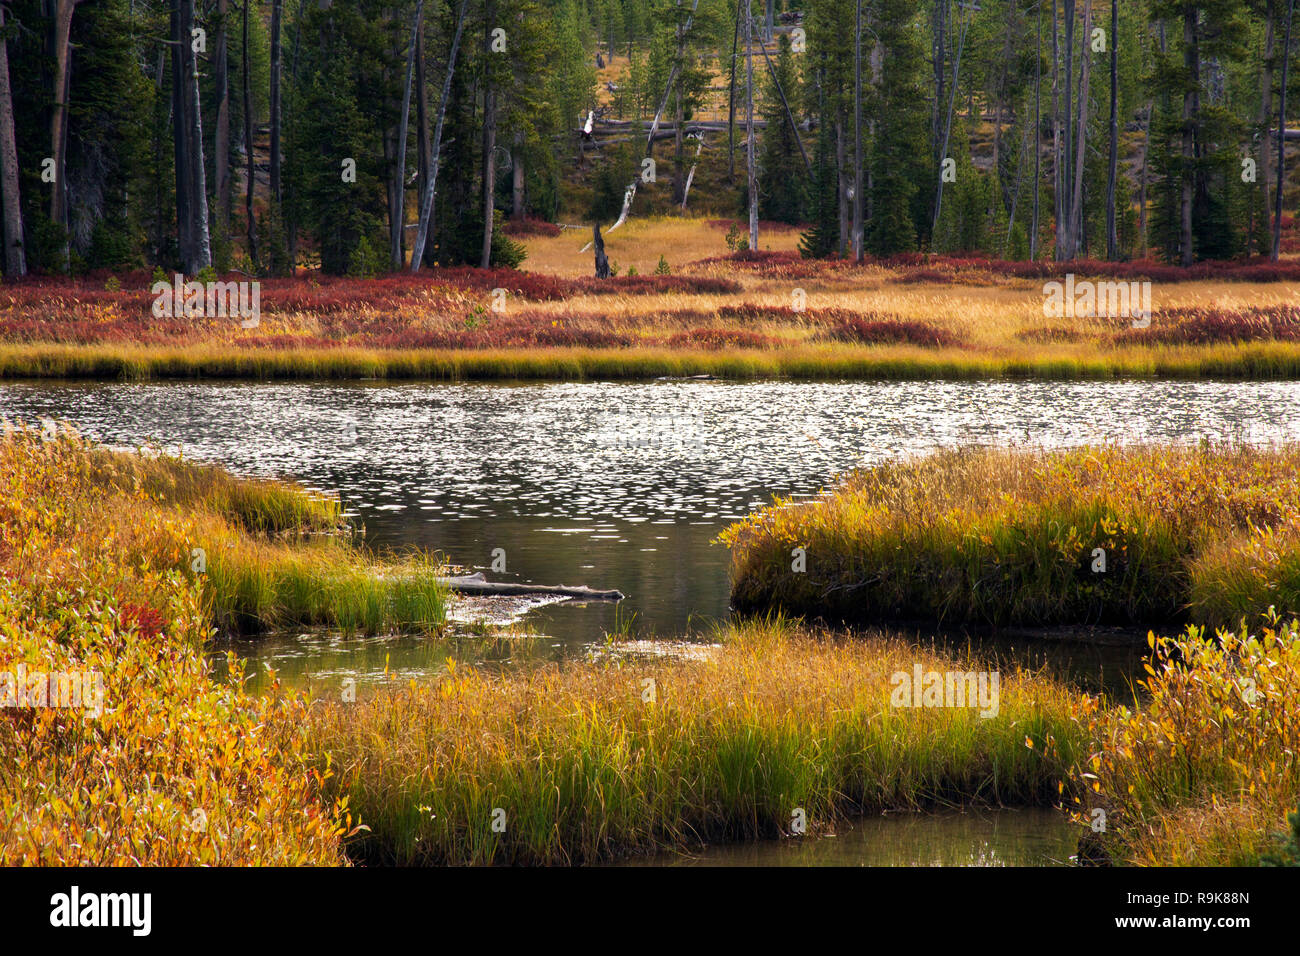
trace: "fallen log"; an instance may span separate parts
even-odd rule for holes
[[[438,583],[457,593],[477,595],[494,595],[515,596],[539,594],[545,594],[594,600],[607,600],[618,601],[624,599],[624,595],[618,590],[597,590],[584,586],[557,586],[488,582],[480,571],[471,575],[437,578]]]

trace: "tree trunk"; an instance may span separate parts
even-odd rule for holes
[[[1119,258],[1118,244],[1116,198],[1118,165],[1118,33],[1119,27],[1118,0],[1111,0],[1110,73],[1110,123],[1107,201],[1107,258],[1112,261]]]
[[[600,232],[599,223],[593,223],[593,235],[595,270],[595,277],[602,279],[610,278],[610,266],[605,251],[604,242]]]
[[[417,202],[422,200],[429,176],[429,151],[430,147],[429,110],[427,92],[423,29],[417,36],[417,44],[415,64],[415,79],[417,127]]]
[[[518,222],[522,222],[526,215],[524,140],[523,131],[517,131],[514,136],[514,143],[511,156],[512,190],[512,201],[511,210],[513,219]]]
[[[184,48],[186,96],[188,111],[186,125],[189,141],[187,152],[190,164],[190,172],[187,178],[190,191],[191,231],[193,247],[193,259],[187,266],[187,271],[195,273],[212,265],[208,212],[198,67],[198,59],[191,42],[195,10],[194,0],[182,0],[182,34],[186,39]]]
[[[50,219],[58,225],[67,226],[67,209],[65,179],[67,132],[67,110],[70,91],[70,66],[71,50],[69,40],[71,22],[75,7],[82,0],[56,0],[54,15],[54,37],[55,71],[53,86],[53,102],[50,125],[50,137],[55,178],[50,199]]]
[[[1277,261],[1280,255],[1281,239],[1281,225],[1283,202],[1283,180],[1285,168],[1285,147],[1287,92],[1289,65],[1291,53],[1292,30],[1295,0],[1289,0],[1287,22],[1283,49],[1278,128],[1278,150],[1276,174],[1275,203],[1271,257],[1272,261]]]
[[[229,80],[227,19],[229,14],[229,0],[217,0],[217,11],[218,21],[215,42],[214,82],[217,102],[213,165],[216,184],[217,219],[223,240],[228,237],[232,200],[229,155],[230,151]]]
[[[856,0],[855,8],[854,61],[854,175],[852,215],[852,252],[855,262],[859,263],[863,261],[863,170],[861,123],[862,119],[862,52],[861,48],[862,20],[862,0]]]
[[[1180,206],[1180,261],[1183,266],[1190,266],[1194,260],[1193,237],[1193,205],[1195,161],[1194,152],[1194,127],[1196,95],[1194,84],[1199,84],[1199,68],[1197,52],[1197,20],[1200,8],[1190,5],[1184,11],[1183,37],[1184,45],[1184,65],[1190,75],[1183,97],[1182,118],[1183,122],[1181,151],[1183,166],[1181,173]]]
[[[183,268],[187,273],[194,258],[193,212],[190,207],[191,191],[189,183],[190,171],[186,94],[187,90],[185,52],[189,47],[189,34],[184,28],[184,0],[178,0],[170,11],[171,56],[172,64],[172,105],[174,170],[176,186],[176,205],[178,253]]]
[[[395,197],[394,210],[396,214],[393,227],[390,231],[391,239],[390,258],[392,271],[399,271],[404,265],[405,189],[405,167],[411,98],[415,75],[415,66],[419,35],[422,28],[423,0],[418,0],[412,23],[411,35],[408,47],[405,85],[396,148],[394,182]]]
[[[749,199],[749,249],[755,252],[758,248],[758,189],[755,147],[753,72],[753,33],[752,0],[746,0],[746,65],[747,147],[747,156]]]
[[[1062,208],[1063,223],[1061,248],[1057,259],[1071,260],[1075,258],[1075,252],[1072,247],[1073,173],[1073,87],[1074,65],[1073,56],[1075,13],[1075,0],[1063,0],[1063,49],[1064,85],[1062,119],[1063,131],[1062,182],[1065,192]]]
[[[410,268],[413,273],[418,271],[423,262],[428,246],[428,237],[432,229],[437,177],[440,165],[440,151],[442,134],[454,71],[468,4],[468,0],[461,0],[444,80],[430,154],[430,171],[421,203],[419,222]]]
[[[1084,27],[1082,35],[1080,81],[1075,161],[1074,166],[1074,183],[1070,221],[1069,259],[1074,259],[1079,255],[1082,245],[1083,183],[1087,134],[1087,116],[1090,87],[1090,70],[1091,58],[1088,51],[1092,22],[1092,0],[1085,0]]]
[[[490,58],[485,66],[483,145],[483,194],[484,228],[480,267],[486,269],[490,267],[494,224],[495,189],[496,105],[491,63]],[[489,0],[485,10],[485,57],[492,57],[491,47],[495,13],[495,0]]]
[[[1272,106],[1272,87],[1274,79],[1275,35],[1275,21],[1276,17],[1274,0],[1267,0],[1265,8],[1265,46],[1260,69],[1260,82],[1261,96],[1258,125],[1260,138],[1260,147],[1257,173],[1262,202],[1265,231],[1271,234],[1271,218],[1270,187],[1272,154],[1269,148]],[[1248,253],[1254,246],[1257,238],[1254,223],[1254,205],[1252,204],[1251,226],[1248,244]]]
[[[3,199],[4,272],[10,279],[26,276],[26,266],[16,140],[12,96],[6,39],[2,33],[5,23],[5,9],[0,5],[0,193]]]
[[[1037,37],[1035,67],[1035,80],[1034,129],[1032,139],[1034,154],[1034,177],[1032,219],[1029,249],[1031,261],[1036,260],[1040,225],[1041,159],[1041,72],[1042,40],[1041,31],[1042,19],[1041,6],[1036,11]]]
[[[1058,12],[1055,0],[1052,1],[1052,31],[1053,75],[1052,98],[1053,133],[1053,170],[1054,224],[1055,238],[1053,255],[1057,261],[1061,261],[1065,242],[1064,190],[1062,128],[1060,106],[1060,50]]]
[[[254,207],[255,167],[253,136],[252,106],[250,82],[249,33],[249,11],[252,0],[244,0],[242,14],[242,89],[243,111],[243,135],[246,154],[246,176],[245,205],[247,238],[250,262],[256,271],[258,256]]]
[[[734,141],[736,66],[743,0],[736,0],[736,12],[731,60],[728,99],[728,182],[734,182],[735,174],[735,146]]]
[[[270,31],[270,157],[270,195],[277,212],[282,197],[281,186],[281,85],[280,81],[282,53],[281,36],[281,25],[283,0],[272,0],[272,7]]]

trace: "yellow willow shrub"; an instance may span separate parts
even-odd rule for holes
[[[340,835],[350,827],[345,803],[323,808],[317,796],[330,771],[318,767],[302,733],[303,705],[298,700],[251,697],[237,680],[221,687],[211,682],[202,647],[211,630],[200,587],[175,567],[178,557],[160,546],[185,539],[192,515],[165,508],[144,488],[125,489],[90,480],[93,454],[73,436],[10,429],[0,444],[0,864],[324,864],[341,862]]]
[[[1105,827],[1100,839],[1116,859],[1147,864],[1229,865],[1255,862],[1300,800],[1300,714],[1300,620],[1281,625],[1275,617],[1255,633],[1221,631],[1215,639],[1193,625],[1180,638],[1149,638],[1157,664],[1147,666],[1146,697],[1135,711],[1127,708],[1095,712],[1093,752],[1070,775],[1077,785],[1079,816],[1088,824],[1102,810]]]

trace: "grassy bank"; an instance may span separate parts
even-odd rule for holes
[[[355,547],[342,520],[339,501],[283,482],[235,478],[219,468],[197,465],[172,457],[138,455],[105,450],[65,432],[53,435],[11,428],[0,447],[0,455],[40,456],[77,516],[56,535],[43,535],[40,515],[15,514],[17,539],[24,543],[11,558],[11,571],[23,580],[61,567],[66,549],[100,551],[127,565],[175,572],[196,583],[206,611],[222,632],[250,634],[291,626],[332,626],[347,633],[437,629],[444,619],[446,592],[436,584],[437,562],[420,554],[374,559]]]
[[[778,503],[729,528],[722,538],[733,547],[733,604],[745,610],[772,608],[830,620],[869,621],[922,619],[986,625],[1023,624],[1194,622],[1232,626],[1275,605],[1280,612],[1300,612],[1300,448],[1158,447],[1125,449],[1106,447],[1053,452],[990,450],[956,451],[885,465],[850,475],[824,497],[807,504]],[[799,548],[803,549],[807,569],[797,570]]]
[[[725,635],[722,648],[708,661],[555,665],[504,677],[461,672],[362,704],[332,705],[312,712],[311,736],[339,769],[329,792],[347,799],[371,829],[351,842],[349,852],[366,861],[388,863],[578,863],[655,849],[787,834],[800,807],[812,834],[853,810],[918,809],[940,800],[1017,804],[1056,801],[1061,765],[1078,734],[1068,690],[1039,675],[1002,673],[998,713],[985,718],[973,707],[891,707],[894,672],[979,669],[979,664],[946,660],[894,638],[818,636],[778,622],[745,625]],[[1054,737],[1058,748],[1051,759],[1025,746],[1025,736]]]
[[[705,349],[690,346],[625,348],[548,347],[474,350],[292,347],[264,349],[202,345],[181,347],[122,344],[0,344],[0,379],[86,379],[136,381],[190,379],[277,380],[504,381],[641,380],[660,377],[706,375],[738,381],[768,379],[807,380],[1110,380],[1122,378],[1285,380],[1300,378],[1300,343],[1254,342],[1197,346],[1134,346],[1116,351],[1086,353],[1077,348],[1037,347],[1011,352],[906,346],[792,345],[782,347]]]

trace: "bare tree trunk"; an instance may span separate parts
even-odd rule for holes
[[[1032,219],[1029,249],[1031,261],[1036,260],[1040,225],[1041,159],[1041,99],[1042,15],[1041,6],[1036,10],[1037,39],[1035,65],[1035,84],[1034,127],[1032,141],[1034,152],[1034,177]]]
[[[405,188],[405,167],[411,96],[415,73],[415,63],[419,35],[422,28],[423,0],[418,0],[413,19],[407,57],[406,78],[396,148],[394,186],[396,193],[395,211],[396,217],[390,233],[391,239],[390,258],[392,271],[399,271],[404,265]]]
[[[1111,0],[1110,73],[1110,126],[1107,201],[1107,258],[1112,261],[1119,258],[1116,200],[1118,165],[1118,35],[1119,29],[1118,0]]]
[[[26,275],[26,266],[17,154],[11,85],[6,40],[2,33],[5,22],[5,9],[0,5],[0,192],[3,198],[4,273],[7,277],[16,278]]]
[[[835,123],[837,188],[839,238],[837,251],[842,258],[847,256],[850,246],[851,217],[848,200],[849,186],[847,168],[847,147],[845,139],[843,117],[837,115]]]
[[[684,204],[685,198],[684,114],[684,108],[681,85],[681,69],[676,69],[674,74],[677,78],[677,86],[674,107],[674,154],[673,199],[675,204]],[[676,56],[675,67],[684,61],[685,52],[684,47],[685,41],[681,23],[676,26]],[[677,0],[676,6],[680,7],[682,0]]]
[[[1287,91],[1289,63],[1291,56],[1292,30],[1295,0],[1290,0],[1283,49],[1283,61],[1281,81],[1278,129],[1278,152],[1276,173],[1275,210],[1273,225],[1273,240],[1271,254],[1272,261],[1277,261],[1280,255],[1281,239],[1281,225],[1283,202],[1283,180],[1285,168],[1285,146]]]
[[[736,66],[743,0],[736,0],[736,13],[730,71],[728,102],[729,115],[728,124],[728,182],[734,182],[735,174],[735,146],[734,142]]]
[[[773,41],[774,37],[775,13],[775,4],[774,0],[766,0],[765,9],[765,17],[764,28],[762,36],[763,43],[769,43]]]
[[[1261,96],[1258,125],[1260,138],[1258,169],[1258,179],[1261,194],[1265,231],[1271,233],[1271,219],[1270,188],[1272,156],[1269,141],[1269,129],[1271,125],[1272,97],[1272,87],[1274,78],[1275,36],[1275,22],[1276,16],[1274,0],[1267,0],[1265,8],[1265,46],[1260,69],[1260,82]],[[1248,243],[1248,254],[1255,245],[1257,238],[1255,224],[1255,207],[1252,203],[1251,220]]]
[[[755,147],[753,73],[753,33],[752,0],[746,0],[746,45],[747,157],[749,196],[749,247],[751,251],[758,251],[758,189]]]
[[[282,197],[281,186],[281,62],[282,58],[281,27],[283,0],[272,0],[270,48],[270,171],[270,192],[272,201],[278,209]]]
[[[1065,207],[1064,192],[1062,127],[1060,107],[1060,40],[1056,0],[1052,1],[1053,86],[1052,91],[1053,135],[1053,166],[1054,220],[1055,238],[1053,255],[1057,261],[1061,261],[1065,243]]]
[[[1073,56],[1076,0],[1063,0],[1063,54],[1064,82],[1062,120],[1063,131],[1062,184],[1066,193],[1062,205],[1062,240],[1057,259],[1072,260],[1076,256],[1072,247],[1073,171],[1073,137],[1074,116],[1073,105],[1074,63]]]
[[[1150,131],[1154,108],[1154,100],[1150,100],[1147,106],[1144,128],[1143,160],[1139,180],[1139,228],[1140,258],[1146,259],[1148,249],[1147,240],[1147,190],[1148,178],[1147,173],[1150,145]]]
[[[184,79],[187,108],[185,131],[189,141],[187,151],[190,169],[187,181],[190,191],[189,204],[191,216],[190,229],[192,240],[192,260],[187,263],[187,272],[193,274],[212,265],[202,130],[202,119],[197,56],[191,41],[195,11],[194,0],[181,0],[181,31],[184,42],[182,53],[185,66]]]
[[[595,265],[595,278],[606,279],[610,277],[610,265],[605,250],[604,242],[600,232],[599,223],[593,223],[593,242],[595,249],[594,255]]]
[[[1089,88],[1091,56],[1087,55],[1092,23],[1092,0],[1086,0],[1085,5],[1081,53],[1080,86],[1078,100],[1078,120],[1076,142],[1076,155],[1073,172],[1074,180],[1070,220],[1069,259],[1076,258],[1081,250],[1082,238],[1083,183],[1087,134],[1087,116],[1090,86]]]
[[[428,120],[429,110],[427,92],[423,30],[417,35],[417,44],[415,64],[415,80],[417,123],[417,215],[418,218],[418,204],[423,198],[429,175],[429,162],[430,132]]]
[[[215,191],[218,227],[224,241],[228,236],[232,202],[229,154],[230,150],[229,80],[227,20],[229,15],[229,0],[217,0],[217,29],[215,40],[214,82],[217,100],[213,166],[216,183]]]
[[[855,262],[859,263],[863,261],[863,176],[861,117],[862,109],[862,52],[861,48],[862,20],[862,0],[856,0],[855,8],[854,63],[854,189],[852,213],[852,251]]]
[[[69,40],[71,23],[75,8],[82,0],[56,0],[54,15],[54,38],[55,70],[53,91],[54,95],[50,126],[50,135],[55,178],[50,199],[50,219],[57,224],[67,226],[67,209],[65,179],[67,128],[66,122],[70,85],[71,50]]]
[[[417,272],[422,264],[426,251],[428,236],[432,228],[437,176],[440,166],[440,149],[446,111],[468,4],[468,0],[461,0],[444,80],[430,154],[430,171],[422,199],[418,228],[410,268],[412,272]]]
[[[494,224],[495,189],[496,104],[491,65],[486,65],[485,70],[483,141],[483,189],[484,231],[480,267],[486,269],[490,267]],[[489,0],[485,12],[485,56],[491,58],[492,31],[495,17],[495,0]]]
[[[511,156],[512,190],[512,218],[516,221],[522,222],[526,216],[526,204],[525,187],[526,181],[524,151],[524,136],[522,131],[517,131],[514,136],[514,144]]]
[[[1180,207],[1180,261],[1183,266],[1190,266],[1194,261],[1193,238],[1194,146],[1193,121],[1196,115],[1196,92],[1193,88],[1193,83],[1199,83],[1199,69],[1197,49],[1197,20],[1200,8],[1188,5],[1184,13],[1183,35],[1184,47],[1184,64],[1190,75],[1190,79],[1183,97],[1182,119],[1183,123],[1181,152],[1183,163],[1181,174]]]
[[[244,0],[242,14],[242,88],[243,110],[243,134],[246,153],[246,178],[245,201],[246,223],[249,258],[256,270],[258,255],[254,209],[255,166],[250,78],[249,39],[249,11],[252,0]]]
[[[190,207],[191,192],[189,178],[191,171],[188,139],[186,93],[188,84],[185,79],[185,50],[189,49],[189,33],[184,29],[183,14],[184,0],[177,0],[169,13],[170,22],[172,74],[172,108],[174,169],[176,190],[177,245],[182,267],[188,272],[194,258],[193,213]]]

